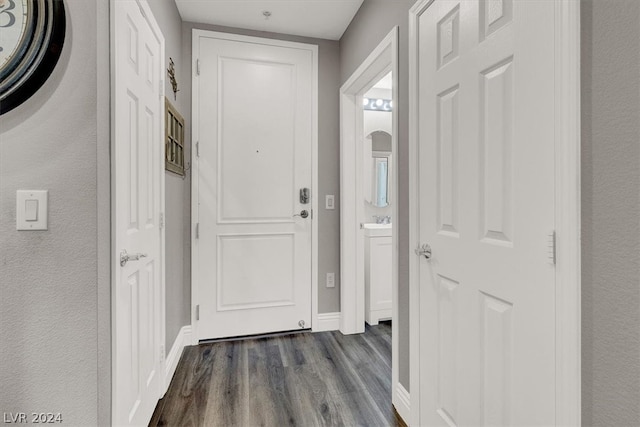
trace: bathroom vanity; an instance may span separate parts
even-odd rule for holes
[[[365,321],[370,325],[377,325],[380,320],[392,319],[392,224],[380,224],[370,223],[364,224],[365,238]]]

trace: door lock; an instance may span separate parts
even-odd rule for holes
[[[310,199],[310,192],[309,188],[301,188],[299,192],[299,198],[300,204],[308,204]]]
[[[303,210],[299,213],[301,214],[294,214],[293,217],[299,216],[303,218],[307,218],[309,216],[309,212],[307,210]]]
[[[428,260],[430,260],[432,256],[432,252],[431,248],[429,244],[424,244],[420,247],[419,247],[414,250],[415,254],[419,256],[423,256]]]

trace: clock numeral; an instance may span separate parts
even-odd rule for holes
[[[15,14],[9,11],[15,9],[15,0],[0,0],[0,15],[4,15],[8,16],[9,21],[5,24],[0,23],[0,28],[5,28],[13,26],[15,24],[16,20]],[[8,6],[6,6],[7,4],[8,2]]]

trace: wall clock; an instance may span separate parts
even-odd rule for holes
[[[21,104],[35,93],[45,82],[53,70],[61,54],[64,41],[66,24],[63,0],[0,0],[0,114],[4,114]]]

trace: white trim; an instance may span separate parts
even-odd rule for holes
[[[557,241],[556,290],[556,424],[564,426],[581,426],[581,185],[580,148],[581,144],[580,57],[580,0],[563,0],[556,2],[556,42],[555,46],[556,64],[556,174],[556,237]]]
[[[343,334],[363,333],[365,325],[364,234],[359,224],[364,221],[364,192],[362,182],[363,158],[362,145],[355,142],[363,140],[362,97],[376,82],[391,70],[392,76],[392,100],[394,107],[392,111],[392,163],[391,167],[393,184],[392,222],[397,224],[399,187],[398,170],[398,100],[399,90],[398,54],[399,27],[395,26],[362,63],[340,89],[340,169],[341,209],[340,216],[341,234],[340,238],[341,260],[341,310],[342,316],[340,329]],[[393,258],[392,263],[392,372],[392,400],[397,401],[395,385],[399,384],[399,372],[398,277],[399,265],[398,228],[394,227],[392,235]]]
[[[398,27],[394,27],[344,84],[340,90],[340,191],[341,208],[340,217],[341,233],[340,237],[341,259],[341,306],[342,318],[340,331],[344,334],[364,333],[365,312],[364,269],[364,234],[359,224],[364,221],[364,204],[358,201],[364,201],[362,179],[362,146],[355,142],[363,139],[362,110],[362,95],[390,70],[393,74],[393,103],[397,106],[397,53]],[[392,150],[397,154],[397,107],[392,110]],[[393,235],[394,258],[393,289],[397,288],[397,233],[395,229]],[[397,167],[393,166],[394,194],[398,194],[397,189]],[[397,203],[393,203],[392,221],[397,219]],[[397,162],[398,156],[392,156],[393,161]]]
[[[166,358],[165,365],[164,389],[161,397],[165,394],[168,389],[179,362],[185,346],[191,345],[192,338],[191,333],[191,325],[186,325],[181,328],[175,339],[171,349]]]
[[[407,425],[409,425],[411,417],[410,401],[410,394],[404,387],[401,383],[397,383],[393,394],[394,398],[393,401],[393,405],[400,416]]]
[[[417,126],[419,117],[417,85],[418,71],[418,23],[420,16],[434,0],[420,0],[409,10],[409,49],[408,53],[409,61],[409,161],[409,180],[408,184],[409,196],[409,249],[419,247],[418,197]],[[409,425],[420,425],[420,344],[419,317],[420,309],[419,259],[410,253],[409,260],[410,318],[410,382],[411,398]]]
[[[319,183],[318,176],[319,172],[318,155],[318,78],[319,58],[317,45],[218,32],[196,29],[192,29],[192,117],[191,140],[194,145],[199,139],[198,128],[199,130],[198,105],[199,98],[197,69],[196,62],[199,57],[199,46],[198,39],[203,36],[228,40],[307,50],[312,52],[312,145],[311,149],[312,163],[312,180],[311,203],[312,218],[311,277],[311,328],[318,323],[318,245]],[[196,239],[196,225],[199,221],[199,214],[198,210],[199,202],[199,162],[197,156],[192,155],[192,185],[191,192],[192,206],[191,228],[192,232],[191,241],[192,256],[191,269],[191,282],[192,300],[191,305],[192,343],[196,345],[199,341],[198,337],[196,313],[196,307],[199,303],[198,281],[199,239]]]
[[[330,313],[321,313],[317,315],[317,321],[312,328],[312,332],[332,331],[340,329],[341,316],[341,312],[334,312]]]
[[[580,168],[580,0],[557,0],[556,5],[555,40],[556,79],[557,83],[556,96],[556,223],[557,245],[556,290],[556,425],[577,426],[581,425],[581,311]],[[419,231],[418,222],[417,126],[419,116],[417,87],[418,19],[434,0],[421,0],[412,7],[409,13],[409,159],[410,248],[418,246]],[[420,336],[419,332],[420,294],[417,257],[410,256],[410,315],[411,319],[410,340],[411,355],[410,359],[412,400],[410,424],[420,425]]]

